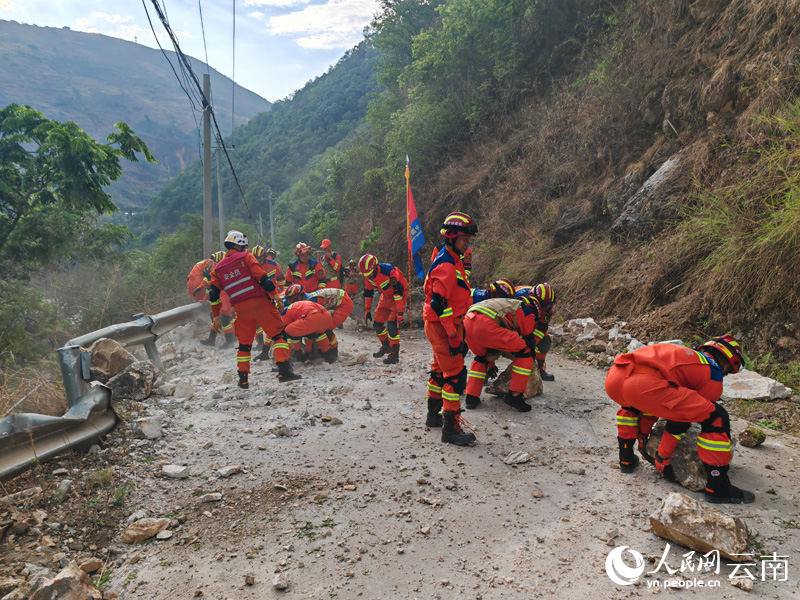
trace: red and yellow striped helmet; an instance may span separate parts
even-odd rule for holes
[[[216,252],[212,253],[210,258],[216,263],[220,262],[223,259],[225,255],[225,251],[221,250]]]
[[[510,298],[514,297],[514,285],[507,279],[503,278],[491,283],[488,289],[490,299],[491,298]]]
[[[441,235],[448,239],[454,239],[460,236],[464,235],[472,237],[478,234],[477,225],[469,215],[461,212],[451,212],[445,219],[440,231]]]
[[[251,248],[251,253],[260,263],[265,257],[265,251],[264,247],[260,245],[257,245]]]
[[[296,245],[295,250],[295,255],[299,257],[304,254],[311,254],[311,247],[304,243],[301,242]]]
[[[370,254],[364,254],[360,259],[358,264],[358,268],[360,273],[365,276],[370,276],[377,267],[378,261],[376,257]]]
[[[533,288],[532,295],[537,298],[542,308],[548,313],[552,313],[556,298],[555,293],[552,287],[549,283],[542,283],[537,285]]]
[[[744,363],[744,357],[739,343],[728,333],[720,337],[713,338],[696,348],[697,351],[702,351],[705,349],[714,349],[722,355],[731,365],[733,374],[738,373]]]
[[[287,287],[284,291],[284,298],[291,302],[297,300],[297,296],[304,294],[304,289],[302,285],[294,283]]]

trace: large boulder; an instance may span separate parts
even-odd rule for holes
[[[90,371],[92,378],[102,383],[106,383],[112,378],[123,371],[135,362],[136,358],[116,341],[108,338],[100,338],[88,349],[91,354]]]
[[[723,379],[723,390],[722,397],[726,399],[744,399],[766,401],[788,398],[792,393],[791,389],[777,381],[748,370],[743,369],[738,373],[729,375]]]
[[[95,587],[90,576],[86,573],[73,561],[52,579],[46,581],[31,595],[30,600],[102,600],[103,595],[101,591]]]
[[[150,360],[134,362],[122,372],[110,379],[107,384],[112,393],[112,403],[118,400],[133,400],[140,401],[146,399],[151,395],[153,382],[159,372],[156,366]]]
[[[721,555],[736,562],[748,561],[749,531],[744,521],[721,512],[684,494],[671,492],[665,499],[658,511],[649,518],[654,533],[662,538],[704,554],[717,549]]]
[[[486,392],[493,395],[502,396],[508,393],[510,389],[511,372],[512,366],[510,363],[503,372],[499,374],[495,380],[486,386]],[[535,363],[526,388],[522,396],[527,399],[543,393],[543,384]],[[496,358],[492,358],[493,351],[486,354],[488,360],[496,360]],[[513,355],[506,353],[501,354],[513,360]],[[495,357],[499,357],[501,353],[496,353]]]
[[[589,228],[596,223],[597,219],[593,212],[590,201],[585,201],[565,211],[561,216],[554,230],[553,236],[554,240],[557,244],[564,244],[570,241],[579,233]]]

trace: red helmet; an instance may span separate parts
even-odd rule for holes
[[[297,299],[296,297],[305,293],[305,291],[302,285],[294,283],[287,287],[284,291],[284,298],[291,302]]]
[[[328,239],[323,239],[320,245],[320,248],[324,250],[325,249],[329,248],[331,245],[331,241]]]
[[[517,298],[520,300],[526,305],[530,307],[533,311],[537,319],[543,314],[543,312],[538,300],[532,295],[527,294]]]
[[[452,212],[445,219],[440,232],[446,239],[455,239],[463,235],[471,237],[477,235],[478,230],[477,225],[469,215],[459,212]]]
[[[212,253],[210,258],[216,263],[220,262],[223,259],[225,255],[225,251],[221,250],[216,252]]]
[[[295,250],[295,255],[299,257],[300,256],[306,254],[311,254],[311,247],[306,244],[301,242],[296,245]]]
[[[556,299],[554,291],[552,287],[549,283],[542,283],[537,285],[533,288],[532,295],[536,297],[542,307],[547,313],[552,313]]]
[[[732,368],[732,373],[738,373],[744,363],[744,357],[740,345],[731,335],[726,334],[722,336],[714,338],[697,347],[696,350],[701,351],[705,349],[714,349],[727,359]]]
[[[514,295],[514,285],[507,279],[503,278],[491,283],[488,289],[490,299],[491,298],[512,298]]]
[[[275,249],[271,248],[270,248],[265,251],[265,255],[274,259],[276,257],[277,253]]]
[[[358,266],[359,271],[362,275],[367,276],[371,275],[378,265],[378,261],[376,257],[370,254],[366,254],[361,257],[359,261]]]
[[[260,245],[257,245],[251,248],[251,253],[260,263],[265,257],[265,251],[264,247]]]

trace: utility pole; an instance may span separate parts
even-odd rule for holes
[[[221,159],[222,143],[221,138],[217,137],[218,144],[217,149],[217,182],[218,204],[219,228],[220,244],[220,248],[224,248],[224,241],[226,237],[225,223],[222,192],[221,167]]]
[[[271,187],[268,188],[269,194],[270,224],[271,246],[273,248],[275,248],[274,235],[273,206],[272,199]]]
[[[203,187],[204,194],[203,215],[203,249],[204,257],[209,257],[212,252],[212,220],[211,165],[211,149],[210,112],[211,108],[210,97],[210,78],[208,74],[203,74],[203,91],[205,103],[203,114]]]
[[[259,237],[262,241],[263,239],[263,227],[262,214],[263,213],[259,212]],[[261,200],[263,203],[263,198]]]

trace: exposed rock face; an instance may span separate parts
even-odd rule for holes
[[[731,560],[740,562],[748,560],[749,556],[740,556],[748,552],[749,534],[746,524],[740,519],[723,513],[706,504],[697,501],[684,494],[672,493],[666,498],[657,512],[649,518],[654,534],[665,539],[702,553],[718,550],[721,555]]]
[[[101,600],[103,595],[101,591],[95,587],[90,576],[79,568],[75,562],[71,562],[68,566],[52,579],[46,581],[31,595],[31,600]]]
[[[134,362],[123,371],[108,381],[108,385],[112,393],[112,403],[116,400],[129,399],[139,401],[143,400],[151,395],[153,382],[158,373],[158,369],[150,360]]]
[[[582,231],[589,228],[595,223],[596,219],[589,202],[583,202],[578,205],[569,209],[562,214],[554,230],[553,237],[556,243],[561,244],[567,243],[576,235]]]
[[[165,529],[169,526],[169,520],[162,518],[142,518],[130,525],[122,534],[122,542],[131,544],[138,543],[156,536],[159,532]]]
[[[697,437],[700,431],[700,425],[693,424],[683,439],[679,442],[671,461],[677,480],[682,486],[691,491],[702,491],[705,487],[707,476],[705,469],[697,454]],[[665,420],[659,420],[652,432],[647,445],[648,453],[654,457],[666,424]]]
[[[757,373],[743,369],[738,373],[727,376],[723,381],[723,392],[722,397],[728,399],[745,399],[767,401],[791,397],[792,390],[786,386],[773,379],[762,376]]]
[[[134,363],[136,359],[131,353],[126,350],[117,342],[108,338],[101,338],[90,347],[91,357],[90,367],[91,375],[94,379],[103,383],[107,383],[111,378],[120,373]]]

